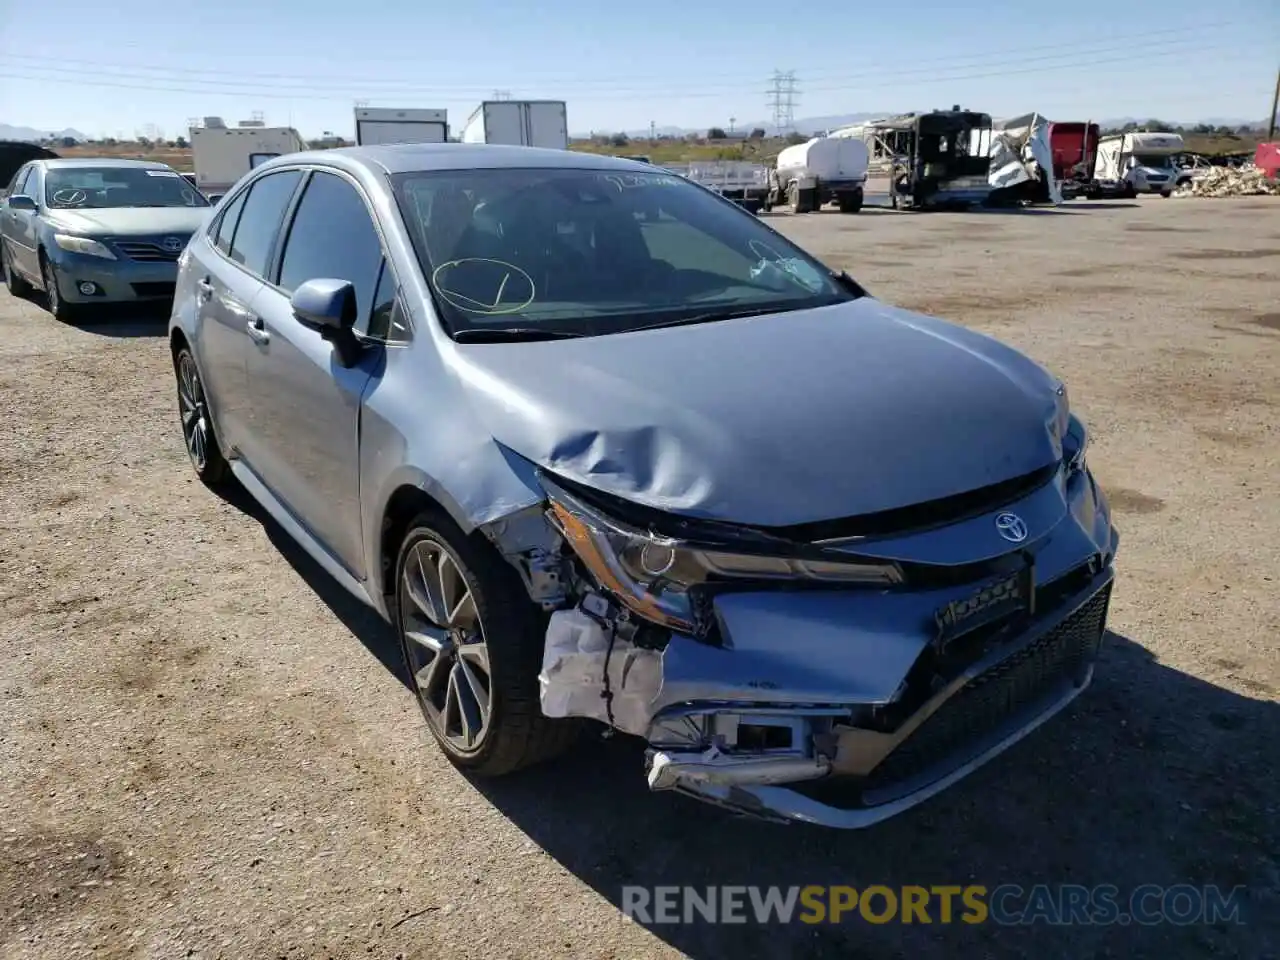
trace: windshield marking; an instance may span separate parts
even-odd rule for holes
[[[457,309],[482,316],[501,316],[520,312],[535,302],[537,294],[536,284],[528,273],[514,264],[493,258],[460,258],[441,263],[432,273],[432,284],[443,298]],[[501,268],[502,274],[492,299],[485,301],[445,286],[441,281],[441,274],[447,270],[453,270],[466,264],[489,264]],[[524,301],[502,306],[502,298],[514,273],[521,276],[528,285],[529,295]]]

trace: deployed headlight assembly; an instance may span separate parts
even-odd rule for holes
[[[69,252],[112,260],[117,259],[111,250],[97,240],[65,234],[57,233],[53,237],[58,247]]]
[[[1086,451],[1088,444],[1088,432],[1082,420],[1074,414],[1069,414],[1067,428],[1063,438],[1063,449],[1064,459],[1069,471],[1081,469],[1084,465]]]
[[[894,584],[902,581],[901,570],[893,563],[743,553],[663,536],[631,526],[608,516],[545,478],[542,482],[550,500],[550,515],[581,561],[599,584],[643,618],[686,633],[697,628],[690,590],[714,580],[792,580],[838,584]]]

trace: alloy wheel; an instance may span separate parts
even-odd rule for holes
[[[53,267],[48,260],[42,260],[41,266],[47,300],[50,312],[56,317],[60,315],[61,309],[61,303]]]
[[[426,717],[438,737],[459,754],[474,754],[483,747],[491,726],[492,688],[488,646],[472,587],[459,561],[443,543],[426,536],[411,547],[402,568],[401,621],[407,658]]]
[[[183,352],[179,358],[178,371],[178,391],[179,407],[185,444],[190,458],[197,472],[204,471],[208,462],[208,446],[210,441],[207,414],[202,387],[194,361],[189,353]]]

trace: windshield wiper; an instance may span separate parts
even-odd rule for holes
[[[483,328],[479,327],[454,330],[453,337],[456,342],[482,343],[505,342],[524,342],[578,338],[585,335],[576,332],[530,327]]]

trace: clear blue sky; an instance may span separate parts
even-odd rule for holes
[[[293,124],[307,137],[328,130],[349,134],[354,99],[376,106],[446,107],[455,126],[492,92],[567,100],[572,131],[648,128],[648,124],[700,127],[767,120],[766,90],[773,70],[796,71],[796,118],[854,112],[928,109],[958,103],[999,116],[1036,110],[1064,120],[1134,116],[1181,120],[1217,117],[1264,118],[1280,61],[1280,0],[1116,0],[1112,4],[1036,2],[1032,0],[920,0],[887,4],[826,0],[662,4],[550,0],[542,5],[489,0],[434,4],[420,0],[220,0],[211,4],[70,0],[41,6],[0,0],[0,122],[51,130],[72,127],[91,135],[132,135],[153,124],[170,138],[184,132],[189,117],[217,115],[233,122],[261,110],[269,124]],[[813,19],[807,25],[785,14],[805,10]]]

